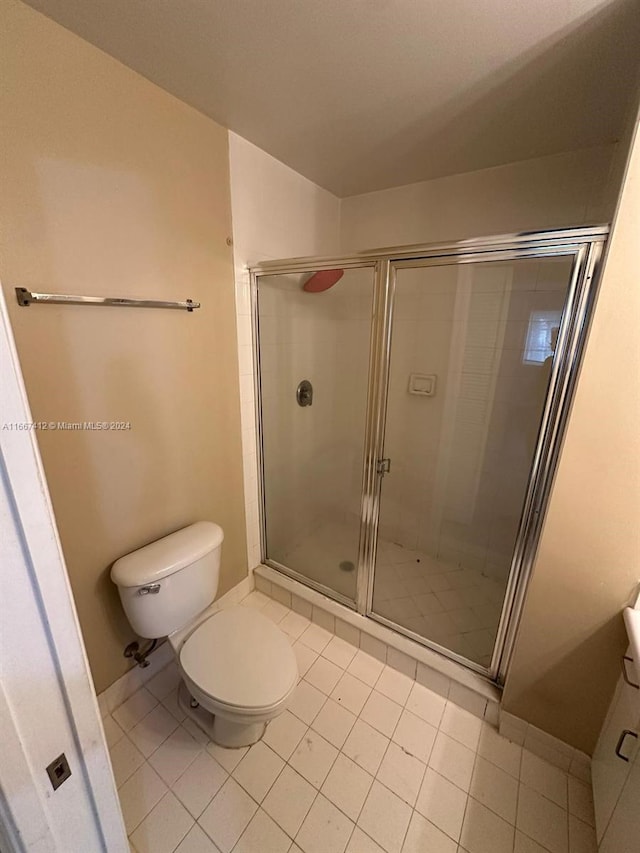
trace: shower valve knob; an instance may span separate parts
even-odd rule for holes
[[[311,406],[313,401],[313,386],[309,380],[302,380],[297,387],[296,392],[296,398],[298,405],[302,407]]]

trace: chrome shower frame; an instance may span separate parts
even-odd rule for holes
[[[251,304],[253,339],[261,548],[262,562],[337,601],[484,676],[495,684],[503,685],[509,666],[526,596],[577,379],[597,289],[609,227],[605,225],[504,235],[439,244],[390,247],[341,256],[296,258],[264,262],[251,268]],[[539,258],[561,256],[573,257],[571,277],[563,312],[551,375],[493,651],[490,667],[482,666],[373,612],[373,592],[382,477],[377,461],[383,459],[394,300],[397,270],[408,268]],[[267,552],[259,333],[258,280],[260,276],[333,269],[372,268],[374,273],[372,322],[371,326],[358,563],[355,601],[269,558]]]

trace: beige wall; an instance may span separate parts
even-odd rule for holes
[[[636,134],[581,373],[543,532],[513,661],[504,695],[504,708],[587,752],[592,751],[620,670],[620,657],[627,643],[620,613],[640,579],[640,317],[640,239],[640,137]]]
[[[341,205],[341,238],[344,251],[359,250],[382,246],[449,241],[488,235],[608,222],[613,214],[619,181],[611,180],[616,171],[616,144],[589,148],[441,178],[343,199]]]
[[[214,519],[226,530],[220,589],[222,593],[246,574],[241,445],[232,255],[226,241],[231,232],[227,132],[61,27],[14,0],[0,0],[0,113],[4,121],[0,157],[0,270],[35,421],[131,421],[130,432],[38,432],[38,439],[97,690],[103,689],[128,668],[121,651],[132,636],[107,572],[114,558],[197,519]],[[204,307],[195,312],[61,306],[16,306],[13,285],[54,292],[200,300]]]

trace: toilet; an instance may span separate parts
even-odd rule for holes
[[[287,637],[271,620],[253,608],[234,606],[213,612],[211,608],[218,588],[223,531],[216,523],[200,521],[118,559],[111,569],[111,579],[117,585],[124,610],[133,629],[141,638],[156,639],[167,636],[174,652],[182,679],[178,692],[178,700],[184,712],[216,743],[225,747],[244,747],[257,742],[262,736],[268,722],[286,709],[298,682],[297,660]]]

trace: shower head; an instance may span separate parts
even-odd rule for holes
[[[303,286],[303,291],[314,293],[322,292],[329,289],[339,281],[344,274],[344,270],[340,269],[330,269],[326,270],[321,270],[313,273]]]

